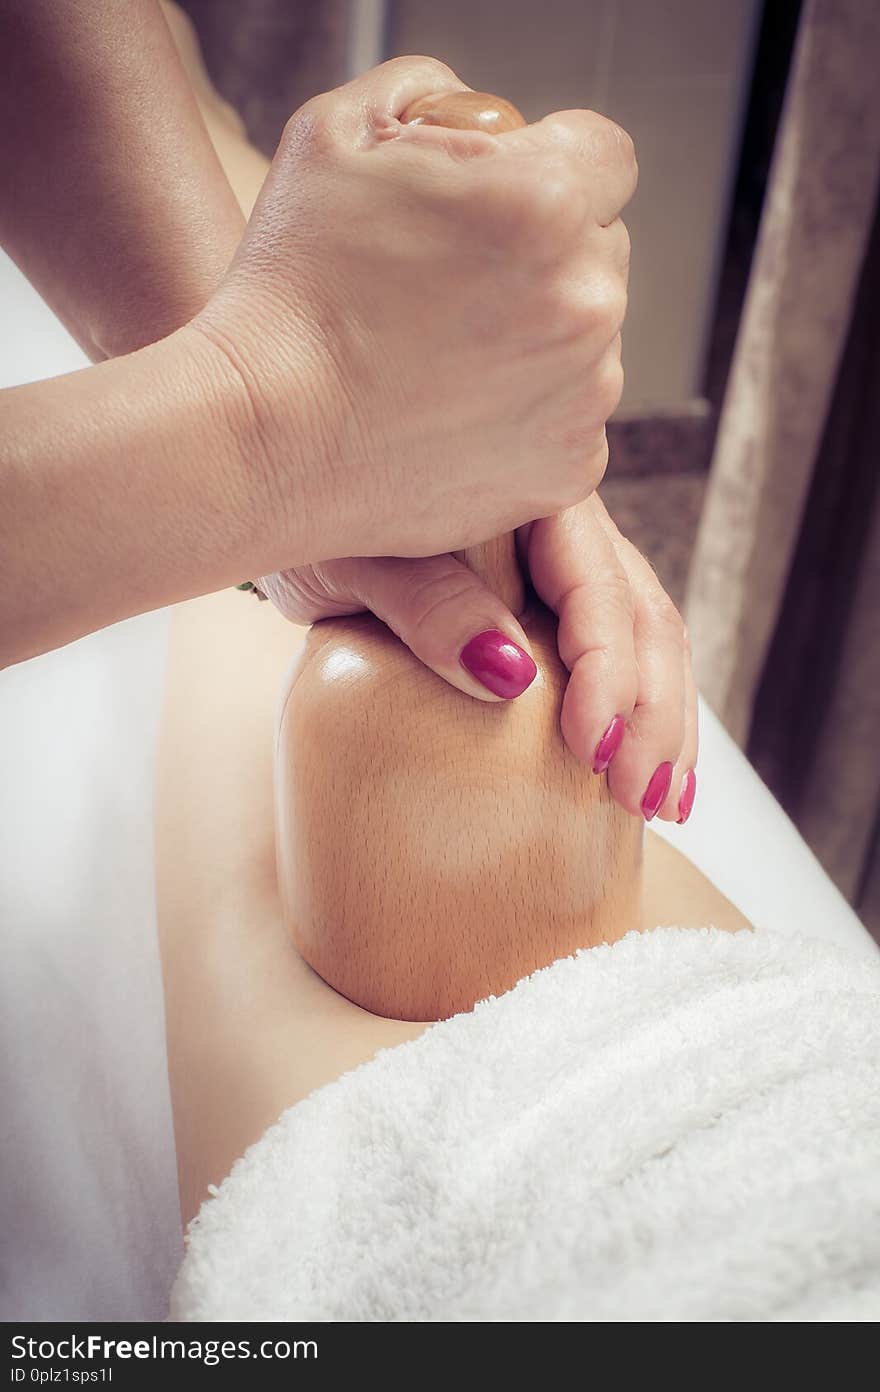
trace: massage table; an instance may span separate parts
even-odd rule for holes
[[[0,905],[4,966],[0,982],[2,1169],[0,1192],[3,1251],[0,1320],[162,1320],[182,1250],[166,1062],[152,872],[152,777],[167,645],[168,613],[162,611],[129,620],[0,674]],[[701,712],[700,795],[695,814],[683,829],[654,823],[654,829],[679,847],[757,927],[806,934],[873,958],[876,946],[778,805],[706,706]],[[5,331],[0,340],[0,388],[79,369],[86,359],[12,263],[0,253],[0,304]]]

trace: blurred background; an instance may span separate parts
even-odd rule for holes
[[[602,493],[617,523],[650,558],[689,623],[700,687],[834,879],[880,939],[880,507],[877,487],[880,422],[880,235],[877,212],[880,129],[880,5],[863,0],[418,0],[179,0],[194,26],[211,82],[239,115],[253,144],[271,157],[287,116],[306,99],[393,55],[422,52],[446,61],[470,86],[507,96],[532,120],[558,108],[592,107],[618,120],[636,140],[640,188],[626,216],[633,243],[630,304],[623,342],[627,382],[622,406],[610,427],[611,461]]]

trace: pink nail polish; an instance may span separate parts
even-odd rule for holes
[[[689,770],[684,777],[678,805],[679,816],[676,822],[680,825],[686,823],[691,813],[695,799],[696,787],[696,778],[694,770]]]
[[[672,778],[673,766],[671,762],[664,762],[659,765],[650,779],[640,804],[642,813],[646,821],[651,821],[660,809],[669,793]]]
[[[468,642],[460,654],[460,662],[472,676],[494,694],[505,699],[512,699],[522,694],[533,681],[537,673],[537,667],[528,653],[506,635],[495,629],[478,634]]]
[[[625,731],[626,723],[624,718],[620,715],[615,716],[602,736],[595,749],[592,766],[592,771],[596,774],[601,774],[606,770],[621,744]]]

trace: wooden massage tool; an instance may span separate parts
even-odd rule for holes
[[[288,682],[279,733],[276,774],[278,874],[286,923],[303,958],[337,991],[373,1013],[406,1020],[436,1020],[470,1008],[487,994],[500,994],[532,971],[583,947],[618,938],[640,923],[641,819],[630,818],[611,800],[604,775],[595,775],[570,754],[560,734],[560,708],[568,675],[556,652],[556,618],[524,591],[512,533],[459,554],[521,618],[539,673],[525,693],[513,701],[484,703],[454,689],[420,663],[382,623],[369,614],[315,624]],[[526,124],[510,103],[483,93],[462,92],[421,99],[408,108],[402,119],[499,132]]]

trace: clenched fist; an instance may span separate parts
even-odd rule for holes
[[[630,140],[616,126],[590,111],[557,112],[532,126],[498,135],[402,123],[401,112],[422,95],[464,89],[454,72],[429,58],[402,58],[307,103],[289,121],[251,222],[228,276],[191,326],[210,340],[240,384],[240,430],[251,455],[255,507],[266,509],[266,570],[348,556],[424,556],[464,547],[586,498],[602,477],[606,462],[605,423],[621,395],[619,332],[625,309],[629,239],[618,215],[635,187],[636,167]]]

